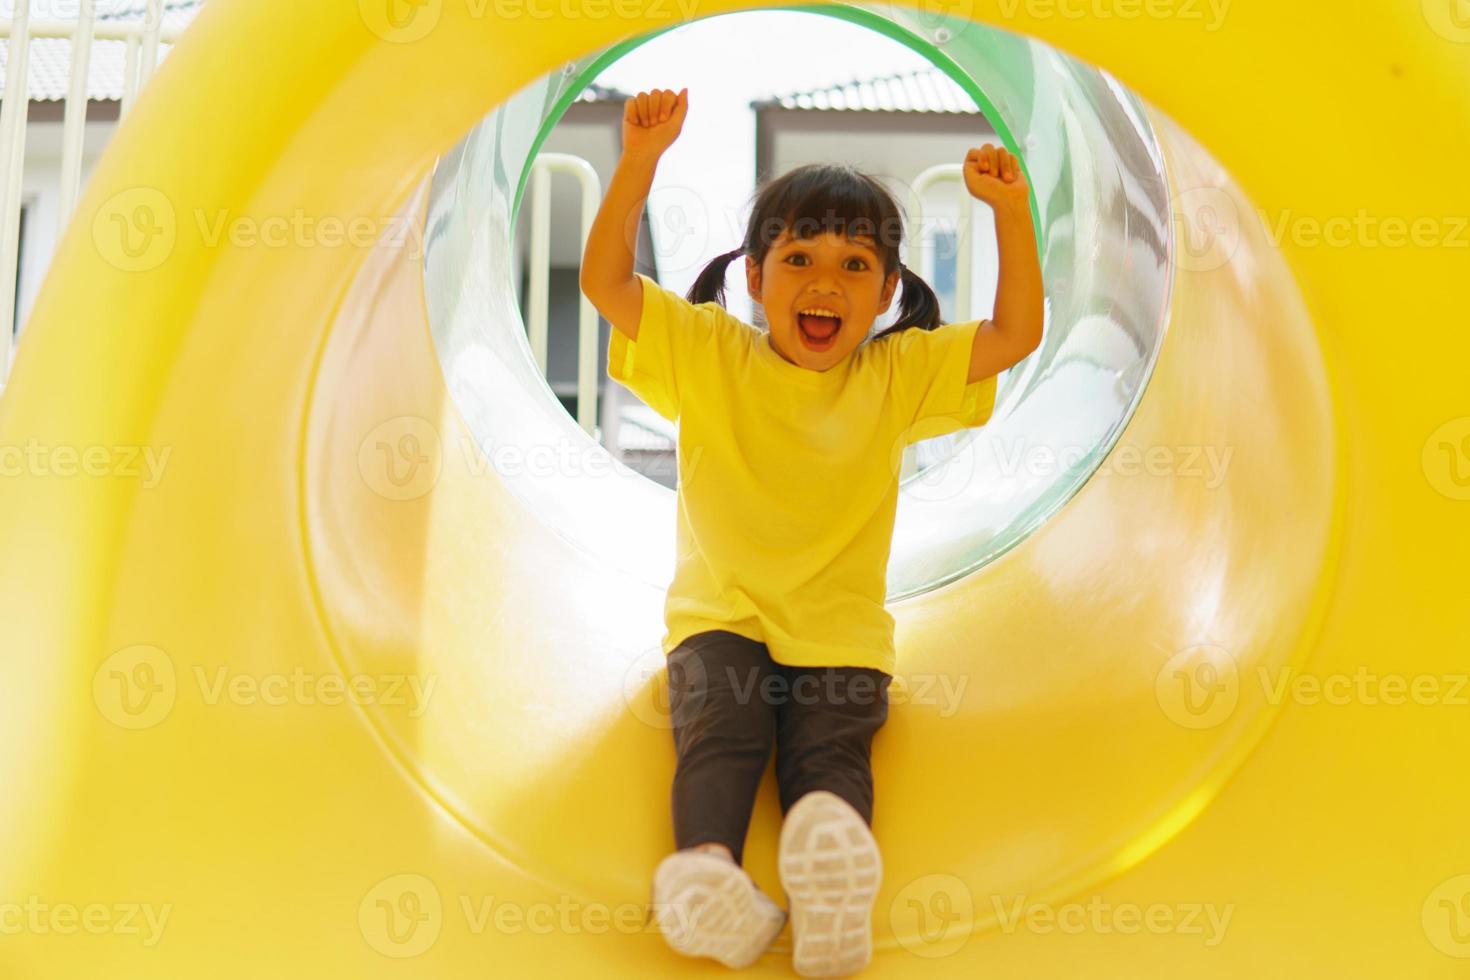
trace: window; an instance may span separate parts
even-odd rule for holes
[[[939,230],[933,233],[933,275],[930,283],[939,299],[943,319],[947,322],[951,321],[956,309],[957,252],[958,240],[957,230]]]

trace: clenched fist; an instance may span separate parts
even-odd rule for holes
[[[1017,156],[987,142],[982,147],[970,149],[963,164],[963,178],[970,194],[995,209],[1014,208],[1029,209],[1028,186]]]
[[[654,90],[640,93],[626,101],[623,122],[623,153],[638,154],[657,158],[676,140],[681,131],[688,107],[687,87],[676,93],[671,90]]]

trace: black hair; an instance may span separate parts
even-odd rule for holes
[[[870,236],[882,261],[885,282],[896,268],[901,268],[898,318],[894,324],[869,339],[873,340],[913,327],[931,331],[941,325],[939,300],[930,286],[899,260],[903,234],[903,217],[899,204],[877,179],[851,165],[814,163],[798,167],[758,188],[742,245],[713,259],[699,274],[685,298],[695,304],[713,301],[724,304],[727,265],[738,255],[747,255],[759,265],[784,230],[790,228],[794,237],[814,237],[825,230],[848,237]]]

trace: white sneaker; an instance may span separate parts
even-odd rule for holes
[[[872,955],[871,912],[882,877],[882,863],[876,841],[860,814],[847,802],[830,791],[820,790],[804,794],[787,812],[780,835],[779,872],[788,899],[793,930],[793,966],[799,975],[811,977],[838,977],[857,972],[869,964]]]
[[[663,858],[655,873],[653,887],[654,908],[659,926],[671,948],[687,956],[708,956],[732,968],[742,968],[755,962],[777,936],[787,920],[786,912],[760,891],[744,870],[723,857],[700,851],[680,851]]]

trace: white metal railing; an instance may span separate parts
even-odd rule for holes
[[[572,154],[543,152],[533,162],[531,181],[531,236],[528,308],[528,340],[538,366],[544,377],[548,371],[547,346],[549,298],[551,177],[553,173],[569,174],[578,178],[581,194],[581,222],[577,255],[584,255],[587,241],[601,201],[602,190],[599,177],[589,162]],[[577,399],[577,421],[589,436],[595,435],[597,418],[598,366],[599,343],[597,310],[578,288],[579,304]]]
[[[142,22],[97,22],[94,0],[80,0],[77,20],[30,20],[32,0],[15,0],[15,17],[9,21],[0,21],[0,36],[7,39],[8,52],[3,100],[0,110],[0,389],[8,373],[14,329],[22,182],[30,97],[28,85],[30,42],[34,37],[71,40],[70,77],[64,111],[58,217],[59,229],[64,230],[73,212],[80,192],[88,96],[87,83],[93,44],[97,41],[124,41],[127,47],[120,117],[127,114],[138,93],[155,74],[161,43],[175,43],[180,31],[163,29],[164,0],[147,0]]]
[[[913,240],[919,255],[920,265],[917,273],[927,282],[933,282],[934,249],[924,243],[923,199],[926,192],[938,183],[951,181],[959,183],[954,322],[963,323],[971,319],[972,300],[971,291],[973,234],[973,208],[975,201],[964,186],[962,164],[944,163],[927,168],[916,177],[911,188],[911,212],[914,231]]]
[[[962,164],[944,163],[927,168],[914,179],[910,193],[910,212],[912,216],[913,248],[918,252],[919,266],[915,271],[925,282],[934,282],[935,248],[926,241],[923,200],[926,193],[939,183],[954,182],[958,184],[955,287],[955,308],[952,322],[961,323],[971,320],[972,300],[971,294],[973,234],[973,207],[976,202],[964,185]],[[927,466],[947,459],[965,433],[957,432],[911,444],[903,450],[899,479],[907,479]]]

